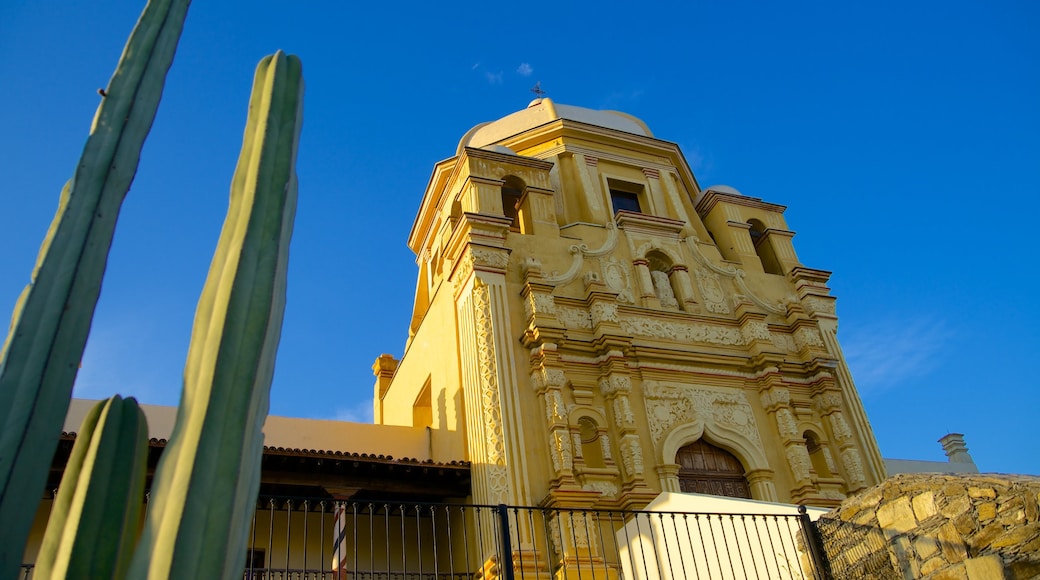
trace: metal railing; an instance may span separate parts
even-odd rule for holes
[[[759,579],[824,580],[830,577],[814,524],[805,513],[786,515],[703,513],[547,508],[518,506],[368,501],[339,501],[317,498],[260,497],[248,536],[244,580],[600,580]],[[22,580],[31,579],[33,564],[24,564]]]
[[[829,577],[815,534],[815,526],[806,515],[718,514],[477,505],[262,498],[251,531],[252,547],[246,559],[255,567],[246,571],[245,579],[303,580],[334,579],[365,580],[444,580],[460,578],[539,580],[552,578],[586,580],[668,580],[690,578],[820,579]]]

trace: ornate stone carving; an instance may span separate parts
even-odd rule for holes
[[[533,292],[528,295],[528,299],[524,301],[525,311],[527,318],[531,318],[536,314],[543,314],[551,316],[556,314],[555,302],[552,295],[537,292]]]
[[[564,430],[553,430],[550,441],[552,452],[552,457],[554,469],[558,473],[564,470],[572,469],[573,465],[573,455],[570,441]]]
[[[606,434],[602,434],[598,437],[600,442],[603,456],[605,460],[612,460],[612,455],[610,443],[609,439]]]
[[[831,425],[831,429],[835,438],[840,444],[850,440],[852,436],[851,430],[845,420],[842,413],[838,411],[833,411],[828,417]]]
[[[790,334],[777,332],[771,332],[771,340],[775,348],[790,353],[796,353],[798,349],[794,339]]]
[[[622,329],[627,333],[642,336],[672,340],[682,342],[693,342],[732,346],[744,345],[744,338],[738,328],[704,324],[666,321],[658,320],[646,317],[621,317],[620,321]]]
[[[848,479],[851,484],[853,489],[864,486],[865,481],[865,476],[863,471],[861,458],[859,452],[854,448],[848,448],[841,453],[843,465]]]
[[[831,452],[829,448],[825,446],[821,446],[821,451],[825,460],[826,465],[832,474],[838,473],[838,471],[833,457]]]
[[[788,389],[779,387],[773,387],[760,395],[760,399],[763,406],[767,409],[777,405],[782,405],[786,406],[790,404],[790,393]]]
[[[505,501],[508,495],[508,481],[505,467],[506,457],[501,414],[496,356],[492,324],[492,316],[489,287],[478,278],[473,289],[474,320],[476,333],[477,353],[481,392],[480,406],[484,424],[484,433],[486,440],[486,456],[483,461],[488,465],[488,485],[497,501]]]
[[[624,429],[625,427],[634,423],[635,419],[628,397],[624,393],[615,398],[613,404],[615,421],[619,429]]]
[[[612,256],[608,258],[600,260],[603,273],[603,279],[609,289],[618,294],[618,301],[626,303],[630,303],[634,302],[633,294],[630,288],[630,283],[627,268],[615,257]]]
[[[673,291],[668,274],[661,271],[654,270],[650,272],[652,282],[655,295],[660,302],[662,307],[671,308],[678,308],[678,304]]]
[[[834,315],[836,312],[834,299],[827,299],[814,296],[807,296],[802,301],[808,311],[812,314],[819,314]]]
[[[789,408],[781,407],[776,412],[776,419],[779,431],[782,436],[788,438],[795,438],[798,434],[797,425]]]
[[[644,381],[643,385],[646,396],[645,402],[651,433],[655,444],[661,441],[665,434],[675,426],[699,420],[706,424],[713,424],[738,432],[761,449],[762,445],[752,408],[742,392],[725,392],[693,387],[665,385],[656,381]]]
[[[643,474],[644,467],[642,453],[637,436],[630,435],[623,438],[620,445],[620,450],[622,457],[622,461],[626,471],[629,476],[639,476]]]
[[[842,398],[840,394],[835,392],[826,392],[816,396],[816,402],[817,408],[821,414],[826,414],[841,407],[842,402]]]
[[[695,270],[695,276],[698,288],[704,300],[705,307],[710,312],[722,314],[727,314],[731,312],[721,285],[718,274],[703,267],[700,267]]]
[[[550,424],[565,421],[565,414],[566,412],[562,395],[558,390],[552,389],[548,389],[545,395],[545,402],[547,419]]]
[[[593,325],[603,322],[618,322],[617,306],[613,303],[597,302],[590,306],[590,314]]]
[[[805,481],[810,479],[810,471],[811,461],[806,448],[802,445],[792,445],[786,449],[786,456],[793,475],[796,481],[800,482]]]
[[[767,324],[761,321],[750,321],[741,327],[741,332],[746,342],[750,343],[755,340],[762,340],[771,341],[772,337]]]
[[[470,251],[474,265],[490,267],[500,269],[505,269],[508,264],[509,258],[509,254],[504,251],[474,246],[471,246]]]
[[[820,348],[824,348],[824,344],[821,336],[818,330],[802,326],[794,332],[794,339],[795,343],[799,349],[807,347]]]
[[[557,319],[566,327],[571,328],[592,329],[592,321],[591,316],[587,310],[564,306],[559,306],[556,313]]]
[[[630,392],[632,387],[630,378],[626,375],[614,374],[600,378],[599,385],[601,392],[606,396],[610,396],[616,393],[626,393]]]
[[[618,487],[614,482],[606,481],[590,481],[583,484],[583,489],[591,491],[597,491],[608,497],[616,496],[618,492]]]

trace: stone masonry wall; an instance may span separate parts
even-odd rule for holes
[[[1040,579],[1040,521],[1038,515],[1040,500],[1040,477],[1000,475],[907,474],[896,476],[847,500],[839,507],[820,518],[818,526],[834,578],[874,578],[950,580]]]

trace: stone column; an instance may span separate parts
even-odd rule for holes
[[[792,492],[792,498],[796,500],[809,495],[815,490],[811,473],[811,462],[804,440],[798,430],[790,402],[790,392],[785,388],[775,385],[779,380],[779,376],[774,375],[766,379],[771,385],[761,391],[760,398],[764,408],[773,417],[783,445],[783,450],[794,481]]]
[[[818,412],[827,422],[834,440],[838,445],[849,493],[854,492],[866,487],[866,478],[863,468],[862,455],[857,447],[851,430],[843,415],[841,394],[835,391],[825,391],[817,394],[814,398]]]

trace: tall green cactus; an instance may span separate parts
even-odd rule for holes
[[[84,419],[62,478],[36,562],[35,576],[43,579],[58,578],[68,579],[123,578],[129,566],[138,535],[143,503],[148,444],[147,422],[135,399],[116,396],[96,404]]]
[[[240,578],[246,557],[245,544],[258,490],[263,442],[262,426],[267,414],[274,361],[283,319],[288,251],[296,205],[295,161],[302,120],[302,70],[299,58],[279,52],[262,60],[256,72],[242,149],[231,188],[230,206],[196,313],[184,376],[184,387],[174,429],[156,471],[145,527],[131,566],[130,578]]]
[[[190,0],[153,0],[147,4],[126,46],[97,113],[75,174],[62,191],[58,211],[43,243],[31,282],[17,302],[0,360],[0,542],[0,578],[15,577],[67,410],[74,380],[81,359],[97,300],[119,209],[136,172],[141,148],[152,124],[183,25]]]

